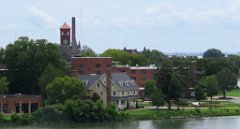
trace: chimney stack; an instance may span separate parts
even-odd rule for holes
[[[72,43],[76,43],[75,29],[75,17],[72,17]]]

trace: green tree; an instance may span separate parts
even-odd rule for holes
[[[213,75],[217,74],[220,71],[225,68],[227,68],[233,72],[237,74],[239,73],[238,69],[235,64],[230,63],[230,61],[226,60],[228,59],[224,57],[221,57],[217,58],[205,58],[198,60],[198,70],[204,73],[204,75],[210,76],[208,75]]]
[[[164,61],[160,69],[158,69],[157,74],[157,86],[162,92],[164,96],[165,101],[168,103],[168,109],[171,109],[171,100],[175,100],[178,101],[178,99],[182,97],[184,93],[184,88],[182,78],[178,71],[174,71],[174,69],[169,61]]]
[[[203,56],[204,58],[209,57],[223,57],[226,55],[222,53],[221,50],[213,48],[211,49],[209,49],[203,53]]]
[[[216,74],[216,76],[218,80],[220,87],[221,90],[223,94],[223,97],[226,98],[226,94],[227,90],[229,90],[236,86],[237,84],[237,80],[238,82],[237,76],[227,68],[224,69]]]
[[[117,49],[109,49],[107,50],[101,54],[101,57],[111,57],[114,59],[112,60],[121,64],[121,65],[125,65],[127,64],[133,66],[137,65],[137,64],[141,66],[149,65],[148,61],[143,55],[137,54],[131,54],[121,50]]]
[[[82,82],[73,78],[69,77],[58,77],[52,82],[48,84],[46,88],[47,96],[47,101],[46,99],[47,104],[63,103],[65,100],[70,99],[72,100],[83,99],[86,97],[84,87]]]
[[[227,57],[228,61],[232,64],[235,65],[239,70],[240,66],[240,56],[231,54],[230,53]]]
[[[81,56],[86,57],[96,57],[97,56],[95,52],[89,47],[85,45],[82,47],[81,54]]]
[[[60,56],[59,49],[57,44],[53,44],[44,39],[36,40],[31,40],[27,37],[20,37],[19,39],[14,42],[14,44],[11,44],[7,45],[5,53],[5,60],[6,66],[9,70],[7,74],[7,78],[8,78],[10,83],[9,88],[9,92],[12,93],[34,94],[39,94],[41,89],[39,85],[38,84],[38,80],[41,75],[46,68],[49,63],[57,69],[62,70],[66,68],[66,64],[64,64]]]
[[[213,96],[218,94],[219,88],[219,84],[217,79],[213,74],[212,76],[208,76],[204,78],[204,84],[206,88],[207,92],[207,97],[208,95],[211,99],[211,104],[212,102],[212,98]]]
[[[165,102],[164,100],[164,96],[162,95],[161,90],[160,90],[157,88],[155,88],[153,92],[151,97],[152,103],[154,106],[158,106],[156,108],[157,110],[159,108],[159,106],[163,106]]]
[[[6,77],[0,77],[0,95],[4,94],[8,89],[9,82],[8,82]]]
[[[91,100],[95,102],[101,99],[102,98],[98,95],[100,94],[98,94],[95,92],[94,92],[91,97]]]
[[[144,49],[142,53],[144,57],[148,59],[150,64],[154,64],[158,66],[160,65],[162,61],[166,58],[166,55],[165,55],[161,52],[157,50]]]
[[[0,65],[1,63],[4,64],[5,54],[5,48],[4,50],[1,46],[0,51]]]
[[[198,85],[195,87],[195,99],[197,100],[201,100],[205,99],[205,93],[202,87]]]
[[[63,71],[57,69],[53,66],[50,64],[48,64],[48,65],[45,69],[40,77],[39,76],[38,83],[41,88],[41,94],[46,97],[46,88],[47,84],[48,84],[54,80],[55,78],[64,76],[64,75]]]
[[[145,98],[150,99],[152,95],[154,90],[155,90],[156,85],[156,81],[154,80],[148,80],[143,83],[144,88],[144,92]]]

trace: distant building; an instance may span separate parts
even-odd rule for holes
[[[67,60],[69,62],[71,61],[71,57],[74,56],[79,56],[80,54],[80,48],[81,50],[80,41],[78,45],[76,40],[75,23],[75,17],[72,17],[72,35],[70,31],[71,29],[70,27],[66,22],[61,26],[60,31],[60,52],[63,58]],[[72,38],[69,37],[72,36]]]
[[[108,72],[111,73],[112,69],[112,58],[110,57],[72,57],[71,64],[71,74],[72,76],[76,76],[78,74],[84,75],[95,74],[103,74]]]
[[[138,97],[138,87],[134,80],[133,80],[125,73],[112,73],[110,77],[106,74],[96,75],[77,75],[77,79],[84,81],[84,85],[89,97],[90,97],[95,93],[99,95],[102,101],[104,106],[108,106],[108,101],[109,99],[110,103],[115,104],[119,109],[132,108],[136,108],[136,104]],[[110,94],[108,96],[108,90],[110,90]],[[107,80],[110,79],[110,81]]]
[[[138,52],[137,49],[127,49],[125,46],[123,50],[123,51],[127,52],[131,54],[140,54],[142,52]]]
[[[31,113],[38,109],[38,108],[42,106],[42,102],[43,100],[42,96],[36,95],[26,95],[17,94],[13,95],[0,95],[0,112],[6,113],[7,114],[15,112],[18,113]]]
[[[125,73],[124,72],[128,74],[132,79],[136,81],[136,82],[139,87],[139,94],[140,98],[144,98],[144,87],[143,85],[145,81],[150,80],[154,80],[154,74],[156,73],[157,67],[155,65],[145,66],[131,66],[125,65],[127,66],[114,66],[113,68],[113,72],[121,72]]]

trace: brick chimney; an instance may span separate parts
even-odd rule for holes
[[[76,43],[76,37],[75,24],[75,17],[72,17],[72,43]]]

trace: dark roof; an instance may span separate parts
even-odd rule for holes
[[[138,89],[138,87],[134,80],[129,77],[126,73],[112,73],[112,81],[118,86],[120,90],[133,90]]]
[[[87,81],[87,85],[85,87],[86,90],[90,90],[88,89],[102,76],[100,75],[77,75],[77,77],[76,78],[82,81]]]
[[[129,77],[126,73],[112,73],[112,83],[113,83],[121,90],[137,90],[138,88],[138,87],[134,80]],[[82,81],[87,81],[87,85],[85,87],[86,90],[90,90],[89,89],[102,75],[108,76],[106,74],[98,75],[82,75],[78,74],[76,78]],[[100,82],[102,83],[101,80]],[[105,86],[104,83],[103,85]]]

